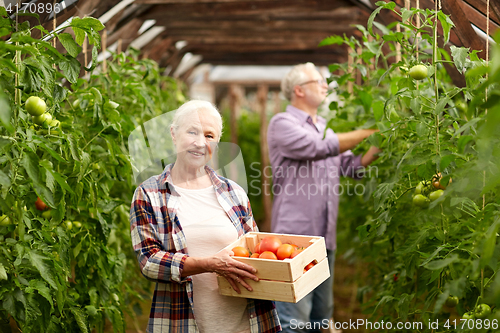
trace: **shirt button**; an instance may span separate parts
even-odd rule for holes
[[[330,207],[332,204],[332,202],[329,201],[328,204]]]
[[[251,314],[250,317],[250,318],[254,318],[255,316],[255,314]]]

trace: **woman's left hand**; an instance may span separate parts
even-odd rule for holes
[[[253,291],[252,287],[243,279],[247,278],[255,281],[259,281],[258,277],[253,274],[256,273],[256,269],[249,265],[236,260],[232,257],[233,251],[225,249],[206,259],[207,270],[218,274],[225,277],[235,291],[239,294],[241,293],[238,284],[240,284],[248,290]]]

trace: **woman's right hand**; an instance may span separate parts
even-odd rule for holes
[[[245,278],[251,279],[255,281],[259,281],[258,277],[253,274],[256,273],[256,269],[249,265],[236,260],[232,257],[233,253],[231,250],[224,249],[217,253],[213,256],[206,259],[207,271],[214,272],[226,278],[232,287],[238,294],[241,293],[238,284],[240,284],[250,291],[254,290],[245,282]]]

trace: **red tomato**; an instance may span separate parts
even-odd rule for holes
[[[278,237],[274,236],[267,236],[261,241],[260,248],[260,252],[270,251],[276,254],[277,251],[279,247],[282,243],[280,239]]]
[[[38,197],[37,198],[37,199],[35,203],[35,206],[37,210],[43,211],[47,209],[48,208],[46,204]]]
[[[306,266],[304,269],[306,270],[304,271],[307,271],[312,268],[315,264],[316,263],[312,262],[307,265]]]
[[[278,249],[276,254],[278,259],[281,260],[283,260],[290,257],[294,251],[295,250],[293,246],[289,244],[282,244]]]
[[[290,258],[294,259],[292,258],[294,258],[303,251],[303,248],[298,248],[291,254]]]
[[[260,250],[260,243],[261,245],[260,241],[259,244],[258,242],[254,249],[254,253],[258,253],[262,252]]]
[[[264,259],[268,259],[277,260],[277,259],[276,255],[272,252],[268,251],[264,251],[263,253],[259,255],[259,258]]]
[[[235,247],[232,250],[234,254],[234,256],[239,257],[250,257],[250,253],[249,252],[246,248],[239,246]]]

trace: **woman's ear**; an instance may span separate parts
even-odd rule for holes
[[[170,129],[170,133],[172,138],[173,143],[175,144],[175,132],[173,127],[171,125]]]

